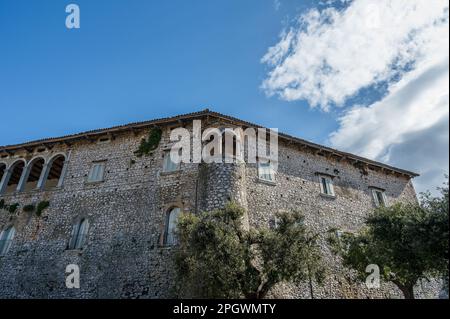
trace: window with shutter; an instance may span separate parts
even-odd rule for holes
[[[326,176],[320,175],[319,177],[320,187],[321,193],[325,195],[331,196],[335,196],[333,183],[332,182],[332,178],[328,176]]]
[[[0,233],[0,256],[1,256],[5,255],[8,251],[10,247],[15,234],[15,229],[14,227],[10,227]]]
[[[178,163],[173,162],[170,155],[170,151],[166,151],[164,155],[163,168],[163,172],[171,172],[179,170],[180,164]]]
[[[99,162],[97,163],[93,163],[90,170],[88,177],[88,182],[99,182],[104,180],[105,162]]]
[[[386,206],[386,198],[384,192],[384,191],[377,189],[372,189],[372,193],[374,201],[376,207],[385,206]]]
[[[71,236],[69,243],[69,249],[82,249],[85,243],[87,236],[89,227],[89,223],[87,219],[82,219],[82,220],[74,225],[73,225],[72,229]]]
[[[165,241],[165,245],[171,246],[172,245],[176,245],[177,243],[176,233],[177,225],[177,221],[180,214],[180,208],[176,207],[172,208],[168,214],[166,222]]]
[[[259,179],[267,181],[272,182],[275,180],[275,175],[274,171],[273,166],[270,161],[266,162],[262,162],[258,161],[258,175]]]
[[[77,223],[72,226],[72,227],[70,239],[68,247],[68,249],[75,249],[77,238],[79,223]]]

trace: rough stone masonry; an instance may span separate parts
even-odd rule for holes
[[[357,231],[367,215],[375,206],[373,189],[383,192],[387,206],[399,201],[406,202],[418,201],[411,180],[417,174],[332,149],[280,133],[278,171],[273,181],[260,179],[257,164],[228,164],[182,163],[177,169],[167,172],[162,169],[171,144],[169,138],[170,130],[181,126],[191,130],[193,119],[201,119],[203,127],[259,127],[254,124],[208,110],[199,112],[66,136],[8,146],[0,147],[0,199],[4,206],[0,211],[0,232],[14,231],[13,239],[4,237],[3,252],[0,257],[0,298],[173,298],[174,271],[171,256],[176,246],[166,245],[168,214],[176,207],[182,212],[197,212],[222,207],[228,200],[235,200],[247,210],[248,226],[253,227],[272,227],[276,211],[300,209],[305,215],[307,225],[315,231],[323,233],[334,227],[349,231]],[[323,239],[323,253],[331,271],[323,286],[313,283],[312,292],[308,283],[299,286],[281,284],[269,294],[271,298],[355,298],[400,298],[402,293],[394,286],[383,282],[380,289],[367,289],[364,285],[352,283],[352,275],[341,267],[338,258],[333,256]],[[138,158],[134,152],[153,127],[162,129],[162,138],[157,148],[149,154]],[[80,289],[66,288],[66,267],[70,264],[77,264],[80,270]],[[429,298],[437,297],[439,290],[436,282],[423,282],[416,289],[417,297]],[[85,220],[89,222],[88,232],[77,234],[84,239],[73,244],[74,226]],[[334,195],[322,194],[320,183],[320,176],[325,176],[333,182]],[[35,205],[46,200],[51,204],[39,216],[24,206]],[[9,209],[17,203],[17,209]]]

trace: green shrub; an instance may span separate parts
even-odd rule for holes
[[[162,130],[159,128],[155,127],[150,130],[147,140],[146,139],[142,139],[139,147],[137,151],[134,152],[135,155],[139,157],[146,155],[155,150],[158,146],[160,142],[162,135]]]
[[[50,205],[49,201],[42,201],[38,203],[36,210],[36,214],[38,217],[41,216],[42,212]]]
[[[8,206],[10,207],[8,209],[11,214],[15,213],[18,207],[19,207],[19,203],[15,203]]]
[[[281,282],[289,282],[298,283],[308,279],[310,283],[314,280],[320,285],[324,276],[324,267],[321,261],[320,248],[316,240],[316,236],[303,224],[304,216],[298,211],[281,212],[277,214],[278,222],[276,227],[271,229],[259,228],[247,230],[243,227],[242,220],[246,211],[235,203],[229,203],[222,209],[196,214],[182,213],[178,219],[177,226],[177,234],[178,244],[174,255],[177,280],[174,292],[180,297],[201,298],[239,298],[244,297],[249,299],[264,298],[273,286]]]

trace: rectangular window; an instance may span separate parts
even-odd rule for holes
[[[92,164],[88,177],[88,182],[99,182],[104,180],[104,175],[106,162],[97,162]]]
[[[8,251],[11,245],[12,241],[14,237],[15,232],[15,228],[13,227],[11,227],[6,230],[5,230],[0,233],[0,256],[5,256]]]
[[[164,159],[163,172],[171,172],[179,170],[180,165],[179,164],[172,161],[170,154],[170,150],[166,151],[165,150]]]
[[[325,195],[331,196],[335,196],[334,189],[332,182],[332,178],[328,176],[321,176],[323,175],[319,176],[320,185],[321,193]]]
[[[272,163],[270,162],[259,162],[258,160],[258,173],[259,179],[267,181],[274,182],[275,180],[275,174]]]
[[[110,143],[111,141],[110,137],[106,136],[107,137],[100,137],[97,141],[98,144],[103,144]]]
[[[89,227],[89,223],[87,219],[82,219],[82,220],[74,225],[73,225],[72,229],[71,236],[68,247],[69,250],[80,249],[82,249],[86,240],[87,235]]]
[[[384,206],[382,207],[386,206],[386,199],[384,191],[379,189],[372,189],[372,193],[375,204],[377,207]]]

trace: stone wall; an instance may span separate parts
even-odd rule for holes
[[[221,207],[229,199],[235,200],[248,209],[247,224],[253,227],[269,227],[276,212],[280,210],[300,209],[305,213],[306,221],[313,231],[323,233],[333,226],[353,232],[360,227],[364,218],[374,206],[369,187],[374,186],[386,189],[388,204],[398,201],[416,201],[415,193],[411,182],[405,178],[356,168],[348,163],[340,163],[321,156],[304,152],[292,145],[280,145],[279,171],[273,184],[258,180],[257,164],[182,164],[179,171],[162,173],[163,159],[169,146],[169,128],[165,127],[159,148],[150,155],[138,158],[133,153],[147,132],[123,133],[106,142],[82,141],[69,146],[62,144],[46,151],[45,156],[70,152],[63,187],[44,191],[28,191],[0,196],[7,203],[18,202],[21,206],[15,214],[0,210],[0,230],[12,224],[16,229],[15,238],[8,253],[0,258],[0,298],[166,298],[172,296],[173,277],[172,248],[162,246],[167,212],[175,205],[185,211],[196,212]],[[330,262],[331,278],[322,288],[314,284],[314,297],[331,298],[399,297],[399,292],[390,285],[375,293],[348,284],[345,273],[323,242],[323,252]],[[83,217],[88,218],[90,226],[86,244],[82,250],[67,250],[73,223]],[[310,298],[310,290],[306,284],[300,288],[285,284],[272,292],[271,297],[296,298]],[[78,264],[81,272],[81,289],[67,289],[65,285],[65,269],[68,264]],[[335,198],[321,197],[317,172],[334,175]],[[106,161],[105,180],[97,183],[87,183],[87,175],[93,161]],[[50,205],[40,217],[22,211],[22,206],[48,199]]]
[[[83,142],[71,147],[71,155],[64,182],[63,188],[46,191],[31,191],[2,196],[6,203],[20,202],[21,206],[47,199],[51,205],[40,218],[33,214],[23,212],[20,207],[14,216],[4,210],[0,212],[0,229],[13,224],[16,229],[14,241],[8,253],[0,258],[0,297],[29,297],[44,298],[65,297],[98,298],[138,297],[159,298],[170,297],[172,280],[171,248],[160,246],[167,210],[176,204],[186,210],[193,210],[195,194],[196,165],[183,165],[182,170],[168,174],[161,173],[164,149],[167,141],[167,133],[156,151],[151,155],[138,158],[133,154],[143,136],[125,134],[107,143]],[[87,243],[82,251],[67,249],[73,223],[86,216],[90,223]],[[65,284],[65,269],[68,264],[78,264],[81,272],[81,289],[66,289]],[[99,183],[87,183],[87,177],[92,161],[106,160],[106,169],[104,181]],[[65,151],[53,148],[52,152]]]
[[[355,275],[342,268],[339,259],[331,253],[325,239],[327,231],[333,228],[351,232],[357,231],[362,225],[367,214],[373,210],[375,206],[370,187],[384,188],[388,206],[397,202],[416,202],[417,198],[411,181],[405,177],[401,177],[355,167],[348,163],[329,160],[325,157],[313,153],[301,152],[291,146],[280,144],[279,149],[279,164],[275,183],[258,180],[257,165],[247,165],[247,183],[246,187],[249,217],[252,227],[270,227],[274,220],[274,213],[281,211],[300,210],[305,215],[305,223],[312,232],[321,234],[320,243],[327,268],[327,278],[321,287],[314,282],[312,294],[314,298],[400,298],[401,293],[394,285],[381,282],[381,289],[368,290],[363,284],[349,284]],[[307,282],[299,287],[291,285],[281,285],[272,292],[271,297],[294,298],[311,298],[311,290]],[[334,176],[333,181],[335,197],[321,195],[318,173]],[[435,284],[431,292],[422,292],[422,287],[417,287],[418,296],[437,297],[438,290]]]

